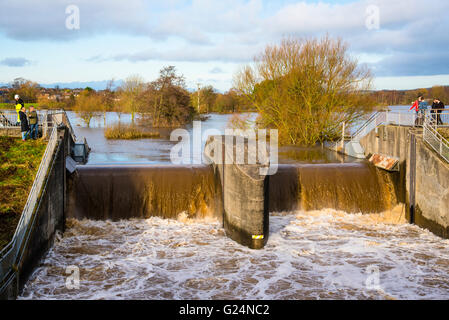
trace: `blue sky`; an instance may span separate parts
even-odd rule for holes
[[[376,77],[375,89],[400,89],[449,85],[449,36],[446,16],[449,11],[449,0],[385,0],[333,1],[201,0],[190,1],[176,0],[161,1],[155,0],[0,0],[0,83],[7,83],[20,76],[43,84],[100,81],[111,79],[123,79],[132,74],[139,74],[149,81],[155,79],[162,66],[173,65],[185,76],[189,87],[195,87],[195,83],[210,84],[222,91],[231,88],[233,75],[240,66],[248,62],[267,45],[279,42],[283,36],[307,37],[325,35],[340,36],[349,43],[352,55],[371,67]],[[74,4],[80,9],[80,30],[66,29],[66,7]],[[367,28],[367,20],[373,17],[373,6],[378,9],[379,28]]]

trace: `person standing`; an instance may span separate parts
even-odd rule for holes
[[[20,119],[19,112],[21,111],[22,107],[25,107],[25,105],[23,101],[17,93],[14,98],[15,98],[15,107],[17,114],[17,121],[16,126],[20,125]]]
[[[441,117],[441,113],[444,111],[445,107],[444,103],[439,99],[437,99],[439,98],[435,99],[432,105],[432,112],[436,114],[436,117],[437,125],[442,125],[443,123]]]
[[[34,106],[30,106],[30,108],[28,116],[29,121],[30,129],[31,134],[30,135],[33,140],[36,140],[38,137],[38,115],[35,109],[34,110]]]
[[[22,107],[20,111],[19,110],[20,123],[21,127],[22,141],[26,141],[26,140],[30,133],[29,128],[27,116],[25,107]]]
[[[415,109],[417,116],[417,118],[415,122],[415,125],[422,126],[424,118],[425,111],[427,110],[428,105],[423,96],[419,96],[410,109],[411,110]]]

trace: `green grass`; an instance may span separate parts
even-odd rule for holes
[[[30,141],[23,142],[18,138],[4,137],[0,135],[0,250],[11,241],[27,199],[29,193],[46,147],[46,142],[42,140]]]
[[[132,125],[116,125],[108,128],[104,131],[104,135],[106,139],[115,140],[131,140],[151,138],[156,138],[160,137],[160,133],[156,132],[152,132],[146,131],[142,129]]]

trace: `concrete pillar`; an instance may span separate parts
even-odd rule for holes
[[[253,249],[262,249],[268,240],[269,230],[269,201],[268,191],[269,177],[261,173],[262,169],[267,166],[259,163],[253,164],[248,160],[250,154],[255,151],[249,148],[248,139],[242,139],[240,146],[238,140],[235,136],[211,136],[206,143],[205,152],[205,158],[211,162],[218,171],[223,192],[224,226],[227,236],[239,243]],[[245,155],[243,163],[237,160],[242,153]]]

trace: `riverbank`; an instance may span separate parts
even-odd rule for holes
[[[9,243],[13,236],[22,212],[27,200],[28,194],[32,186],[34,178],[36,174],[46,147],[46,143],[42,140],[22,142],[20,139],[0,136],[0,250]]]

